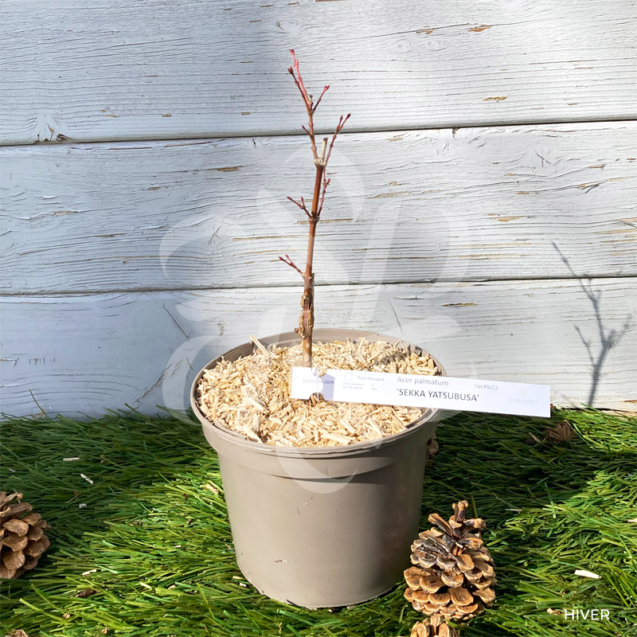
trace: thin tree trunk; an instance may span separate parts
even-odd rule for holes
[[[323,90],[317,101],[313,101],[312,96],[307,92],[300,74],[298,61],[292,49],[290,50],[294,64],[287,70],[292,76],[303,98],[308,116],[308,127],[302,127],[310,139],[316,172],[315,183],[311,208],[309,211],[302,196],[298,202],[290,196],[286,197],[305,213],[309,221],[309,231],[307,255],[305,273],[286,255],[278,258],[304,277],[304,287],[301,303],[302,310],[299,320],[299,325],[295,331],[302,338],[303,354],[303,366],[312,367],[312,341],[314,322],[314,287],[313,258],[316,229],[323,206],[326,191],[330,182],[325,173],[335,140],[350,116],[340,117],[328,148],[328,138],[324,138],[320,154],[317,150],[314,129],[314,114],[329,86],[324,86]]]
[[[319,220],[318,211],[323,175],[325,167],[324,162],[326,149],[328,140],[324,138],[320,156],[316,164],[316,177],[310,217],[306,266],[304,276],[304,289],[301,301],[302,311],[299,320],[299,327],[297,332],[302,339],[303,353],[303,366],[312,367],[312,341],[314,321],[314,290],[313,257],[316,228]]]

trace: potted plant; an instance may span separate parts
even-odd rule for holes
[[[411,542],[418,532],[427,445],[435,433],[436,410],[330,402],[314,397],[310,401],[291,400],[288,386],[291,367],[297,365],[423,374],[445,374],[441,365],[421,348],[394,338],[356,330],[314,329],[314,288],[313,251],[316,232],[330,180],[325,173],[334,144],[350,115],[341,117],[331,140],[323,139],[319,149],[314,132],[314,114],[329,86],[315,102],[305,88],[293,50],[293,65],[288,69],[304,100],[309,124],[303,127],[310,140],[316,170],[311,204],[288,197],[308,217],[309,233],[307,256],[304,272],[287,256],[280,258],[303,277],[302,309],[297,330],[248,342],[211,361],[197,376],[191,388],[191,404],[208,441],[218,454],[238,565],[247,579],[261,592],[277,600],[312,608],[357,604],[385,592],[399,582],[409,560]]]

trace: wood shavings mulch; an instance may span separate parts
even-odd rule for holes
[[[259,345],[251,355],[232,361],[222,361],[212,369],[205,372],[198,386],[198,401],[202,412],[209,421],[243,435],[253,441],[274,445],[293,447],[334,447],[378,439],[398,433],[420,417],[427,410],[419,408],[351,403],[329,402],[320,397],[307,401],[289,398],[290,367],[302,365],[302,350],[300,344],[290,348],[270,346],[269,350]],[[430,355],[402,349],[394,344],[361,340],[354,341],[317,342],[313,344],[313,362],[323,375],[328,369],[335,369],[427,375],[441,375]]]

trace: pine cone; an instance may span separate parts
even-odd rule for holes
[[[454,514],[447,522],[437,514],[430,515],[429,520],[435,527],[422,533],[412,545],[411,561],[415,565],[404,572],[408,587],[404,595],[416,610],[432,616],[441,615],[446,619],[467,620],[483,612],[485,605],[490,606],[496,597],[493,587],[496,583],[492,557],[481,539],[481,531],[487,527],[483,519],[466,519],[467,501],[462,501],[453,505]]]
[[[434,615],[433,617],[426,619],[422,622],[418,622],[413,626],[410,637],[459,637],[460,633],[456,630],[452,628],[443,620],[441,615]]]
[[[575,438],[576,432],[567,420],[561,420],[554,428],[546,428],[545,441],[556,442],[554,443],[567,442]]]
[[[29,503],[21,502],[23,494],[17,492],[9,495],[5,492],[0,492],[0,579],[11,579],[19,577],[23,572],[33,569],[37,564],[40,557],[49,546],[50,542],[44,532],[48,525],[41,517],[39,513],[32,513],[32,507]]]

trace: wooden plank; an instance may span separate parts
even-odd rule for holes
[[[304,119],[302,105],[286,69],[289,64],[288,48],[296,47],[310,87],[333,86],[320,115],[320,126],[332,128],[339,113],[354,112],[350,131],[635,118],[637,81],[634,32],[635,8],[632,0],[538,0],[534,2],[482,3],[453,0],[442,2],[355,0],[316,3],[311,0],[194,0],[184,3],[137,0],[66,0],[52,3],[47,0],[4,0],[0,25],[1,86],[0,139],[6,144],[67,140],[82,141],[187,138],[296,132]]]
[[[126,403],[153,414],[158,403],[183,408],[185,392],[195,372],[213,357],[247,340],[250,333],[263,336],[292,329],[296,323],[301,288],[264,288],[260,289],[3,298],[2,411],[21,415],[37,411],[30,390],[46,411],[101,414],[105,408],[121,408]],[[325,287],[317,290],[317,326],[361,328],[400,336],[426,347],[442,361],[450,375],[525,382],[549,383],[555,404],[592,403],[600,407],[635,409],[637,384],[637,339],[635,308],[637,277],[580,282],[575,280],[409,285]]]
[[[344,135],[333,155],[332,182],[317,240],[316,273],[320,284],[485,280],[585,276],[637,275],[637,153],[637,123],[512,127]],[[284,198],[309,194],[313,181],[313,168],[306,139],[294,137],[187,142],[25,146],[0,149],[0,195],[5,213],[0,246],[3,291],[11,294],[115,290],[186,289],[297,284],[298,275],[277,260],[283,253],[303,263],[308,230],[304,214]]]

